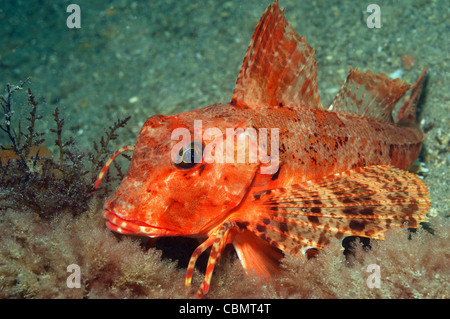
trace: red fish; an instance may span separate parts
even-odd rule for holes
[[[114,157],[124,150],[134,150],[128,173],[112,197],[106,202],[104,213],[108,228],[119,233],[152,237],[171,236],[206,237],[205,241],[193,252],[187,271],[186,285],[190,286],[196,259],[208,248],[212,246],[204,280],[198,292],[199,297],[208,292],[213,270],[224,247],[230,243],[234,245],[241,263],[248,273],[268,277],[278,272],[278,263],[284,254],[304,255],[327,244],[332,237],[341,239],[347,236],[379,238],[391,227],[416,227],[425,220],[430,205],[426,186],[420,178],[406,171],[418,157],[424,137],[415,115],[425,76],[426,68],[411,87],[398,79],[392,80],[383,73],[379,75],[351,68],[347,79],[328,109],[322,106],[317,88],[315,51],[293,29],[275,1],[264,13],[254,33],[240,71],[231,102],[169,116],[157,115],[149,118],[142,128],[135,145],[119,150],[102,170],[96,186]],[[410,88],[411,92],[394,121],[392,114],[395,105]],[[244,161],[234,160],[240,154],[245,154]]]

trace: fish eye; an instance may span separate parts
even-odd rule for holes
[[[193,142],[185,148],[180,149],[179,153],[179,157],[177,161],[177,162],[173,164],[178,168],[183,169],[189,169],[195,167],[201,160],[203,155],[203,151],[204,147],[203,144]],[[195,159],[199,159],[197,163]]]

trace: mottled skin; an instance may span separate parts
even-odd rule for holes
[[[136,144],[136,149],[127,175],[113,197],[108,200],[105,209],[123,218],[136,220],[157,228],[146,234],[151,236],[172,235],[197,236],[207,236],[209,231],[216,228],[226,217],[229,211],[238,205],[248,191],[257,192],[268,187],[265,183],[259,187],[248,188],[253,179],[267,179],[259,171],[259,164],[231,164],[205,163],[185,171],[176,168],[171,162],[170,153],[175,142],[170,139],[172,131],[179,127],[186,127],[193,132],[194,120],[203,119],[203,131],[210,127],[217,127],[225,131],[226,127],[257,128],[267,128],[276,127],[280,128],[280,170],[276,179],[271,177],[271,188],[283,187],[354,168],[375,165],[390,165],[407,170],[418,156],[423,139],[423,132],[418,127],[403,127],[393,124],[383,123],[356,116],[317,109],[307,108],[297,111],[287,107],[270,107],[264,114],[230,104],[216,104],[202,109],[169,116],[156,116],[149,118],[142,128]]]
[[[374,165],[391,165],[403,169],[408,169],[419,155],[424,133],[417,127],[402,127],[357,116],[319,109],[306,107],[297,111],[288,107],[273,107],[267,109],[266,114],[255,114],[252,124],[258,127],[280,127],[280,160],[282,164],[278,179],[282,180],[281,185],[288,185],[348,170],[352,168]],[[303,173],[292,176],[291,172],[299,172]],[[289,177],[294,179],[291,184]]]
[[[424,70],[401,110],[395,124],[392,118],[392,108],[410,87],[397,80],[391,80],[386,76],[351,69],[345,84],[333,102],[331,111],[323,108],[317,91],[314,52],[286,21],[276,1],[264,14],[256,29],[245,58],[231,103],[219,104],[170,116],[157,115],[149,118],[142,128],[135,146],[123,150],[134,150],[129,171],[114,195],[106,202],[104,214],[109,228],[120,233],[153,237],[174,236],[208,237],[193,253],[187,272],[186,283],[189,287],[197,257],[212,245],[205,279],[199,291],[199,297],[207,292],[214,267],[224,246],[233,243],[246,270],[263,276],[275,273],[283,251],[295,254],[300,251],[305,253],[308,248],[321,248],[333,235],[337,238],[352,235],[380,238],[391,225],[402,226],[405,221],[413,228],[424,219],[429,206],[426,187],[417,177],[389,166],[407,170],[418,157],[424,136],[415,119],[415,112],[425,75]],[[202,136],[208,128],[218,128],[224,135],[227,128],[279,129],[279,168],[271,174],[261,174],[262,163],[207,163],[203,161],[185,170],[172,163],[171,152],[180,139],[172,140],[171,135],[175,129],[186,128],[194,137],[194,120],[202,120]],[[110,162],[101,173],[97,185]]]
[[[153,116],[144,125],[139,135],[131,164],[128,173],[113,197],[108,200],[105,209],[124,219],[142,221],[152,227],[146,234],[152,237],[167,235],[205,236],[214,228],[218,226],[229,210],[236,206],[244,197],[255,174],[257,164],[206,164],[202,163],[189,170],[181,170],[173,165],[170,154],[173,147],[177,141],[171,141],[171,134],[174,129],[182,127],[188,128],[193,134],[194,120],[203,120],[203,129],[210,127],[216,127],[224,131],[228,127],[243,127],[245,123],[239,112],[233,112],[234,108],[228,108],[224,105],[217,105],[171,116]]]

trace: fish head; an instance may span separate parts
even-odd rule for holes
[[[245,143],[238,144],[239,139],[245,136],[245,128],[250,125],[245,117],[235,115],[232,105],[222,104],[169,116],[158,115],[149,118],[143,126],[138,137],[128,172],[113,196],[106,202],[104,216],[108,219],[107,225],[110,229],[121,233],[143,235],[151,237],[170,236],[186,236],[205,235],[220,224],[233,209],[238,206],[250,187],[258,167],[258,162],[250,161],[248,156],[243,162],[236,155],[245,148],[249,156],[248,147],[255,140],[247,138]],[[233,150],[227,145],[226,132],[233,134]],[[235,160],[226,160],[231,153]]]

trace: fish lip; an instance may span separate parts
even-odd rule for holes
[[[140,221],[125,219],[123,217],[119,217],[117,213],[107,209],[106,208],[103,214],[106,219],[107,219],[106,226],[111,230],[122,234],[137,235],[152,237],[172,236],[177,235],[175,231],[166,228],[148,224],[144,222]]]

